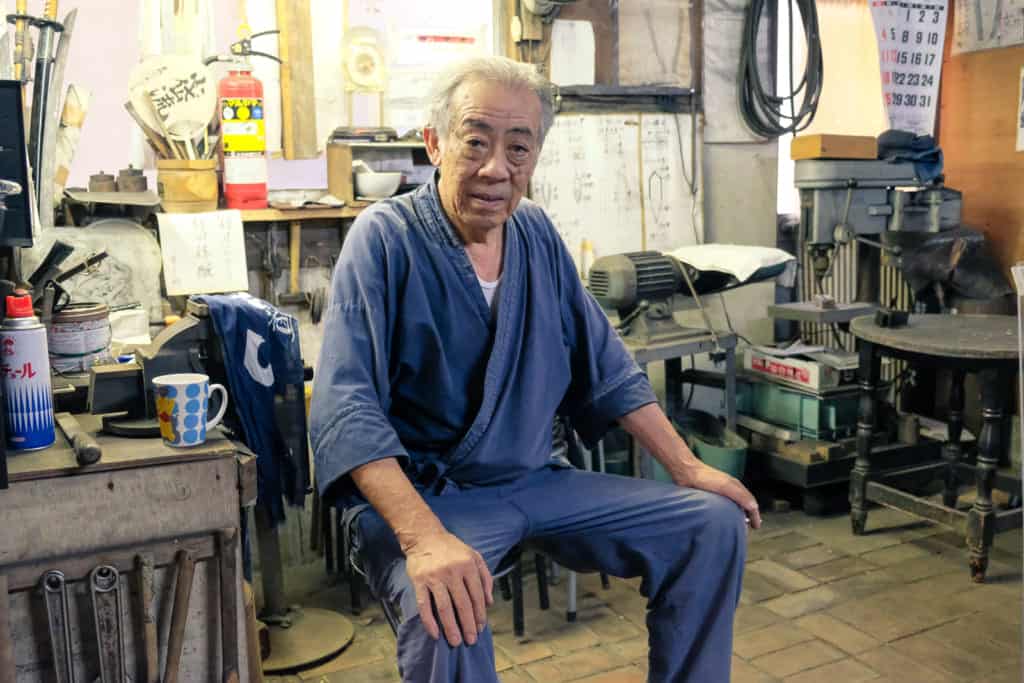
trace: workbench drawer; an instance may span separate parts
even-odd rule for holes
[[[0,506],[4,522],[0,527],[0,585],[6,584],[6,616],[0,608],[0,642],[0,669],[12,653],[17,683],[50,683],[56,679],[42,579],[47,572],[57,569],[64,577],[72,661],[77,682],[93,683],[100,674],[97,624],[89,575],[99,566],[112,567],[119,575],[120,608],[109,615],[120,614],[125,666],[131,681],[146,681],[146,666],[139,561],[143,556],[153,563],[153,590],[159,669],[163,680],[179,565],[176,560],[184,550],[196,562],[187,608],[177,613],[186,614],[178,680],[184,683],[220,682],[222,678],[222,613],[228,614],[235,631],[241,680],[249,680],[239,535],[241,491],[246,486],[246,471],[231,449],[222,455],[173,453],[165,459],[146,460],[147,465],[106,470],[82,468],[71,474],[17,481],[0,493]],[[226,583],[233,586],[234,595],[224,602],[221,594],[222,564]],[[233,563],[221,562],[223,547],[233,556]],[[11,670],[0,671],[0,683],[7,683]],[[3,637],[5,615],[11,638]]]
[[[177,549],[189,549],[196,561],[189,603],[178,679],[180,683],[221,683],[221,603],[217,546],[213,533],[125,548],[117,548],[83,557],[57,558],[46,565],[47,569],[57,569],[65,574],[69,598],[69,622],[76,681],[90,683],[98,679],[100,670],[94,613],[88,575],[97,566],[106,564],[116,567],[120,573],[125,660],[128,674],[134,682],[145,681],[142,606],[134,564],[137,553],[151,553],[155,560],[154,584],[159,670],[164,672],[176,578],[174,555]],[[49,683],[56,680],[48,630],[47,613],[42,592],[38,586],[42,571],[29,588],[24,585],[35,571],[9,569],[9,616],[17,683]],[[238,635],[241,680],[247,680],[248,662],[244,645],[246,641],[244,604],[239,570],[238,575],[235,623]],[[236,555],[236,567],[240,567],[240,556]]]

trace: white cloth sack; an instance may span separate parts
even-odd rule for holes
[[[791,286],[795,279],[797,261],[794,256],[778,248],[756,246],[713,243],[681,247],[668,253],[683,263],[701,271],[717,271],[731,274],[741,283],[745,283],[753,274],[762,268],[786,264],[785,270],[777,277],[777,281],[784,286]]]

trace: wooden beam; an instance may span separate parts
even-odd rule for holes
[[[309,159],[318,157],[318,146],[316,136],[316,117],[310,0],[276,0],[277,25],[280,31],[279,42],[279,54],[282,61],[280,80],[282,104],[282,134],[285,159]]]

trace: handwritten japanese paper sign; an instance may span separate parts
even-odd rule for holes
[[[1018,94],[1018,104],[1016,124],[1016,151],[1020,152],[1024,151],[1024,67],[1022,67],[1020,72]]]
[[[201,213],[160,213],[158,218],[165,284],[168,295],[235,292],[249,290],[243,228],[240,211],[234,210]]]
[[[1024,0],[956,0],[952,41],[952,54],[1004,47],[1024,43]]]
[[[871,11],[878,44],[883,95],[890,128],[910,131],[920,135],[933,135],[946,29],[947,0],[916,1],[906,0],[871,0]]]

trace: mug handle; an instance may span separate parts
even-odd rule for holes
[[[224,386],[220,384],[210,384],[210,395],[219,390],[222,396],[222,401],[218,412],[211,420],[207,422],[206,427],[207,432],[219,424],[225,415],[228,404],[228,394]]]

